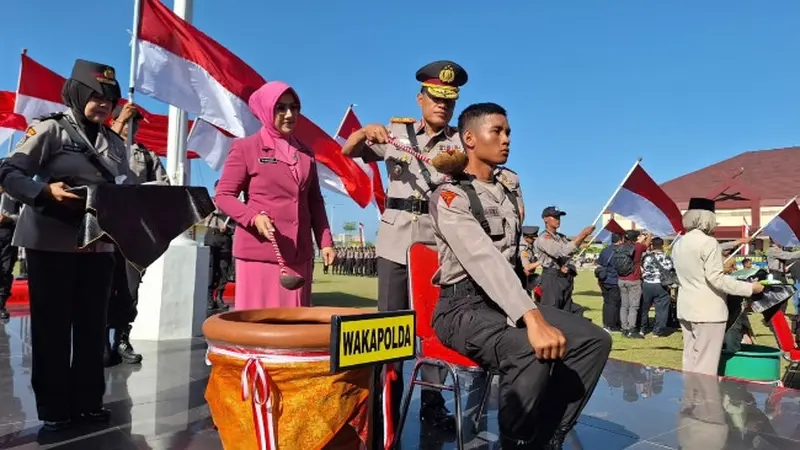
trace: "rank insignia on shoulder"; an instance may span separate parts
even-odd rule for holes
[[[27,135],[28,137],[33,136],[37,133],[34,127],[28,127],[25,133],[26,137]]]
[[[457,195],[457,194],[451,191],[445,190],[443,190],[440,195],[441,197],[449,208],[453,200]]]
[[[406,124],[412,124],[416,123],[417,120],[413,118],[403,117],[392,117],[391,119],[391,123]]]

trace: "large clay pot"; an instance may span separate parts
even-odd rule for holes
[[[368,389],[371,369],[362,369],[330,374],[330,316],[361,314],[363,310],[351,308],[299,307],[235,311],[219,314],[206,320],[203,330],[209,346],[207,359],[212,368],[205,396],[225,449],[268,449],[272,450],[295,449],[359,449],[366,440]]]

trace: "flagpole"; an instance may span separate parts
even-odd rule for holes
[[[141,11],[141,0],[134,0],[133,24],[131,46],[131,57],[129,71],[129,78],[128,101],[133,104],[134,98],[134,90],[136,75],[136,71],[138,56],[138,47],[137,43],[138,39],[140,25]],[[133,135],[132,131],[134,116],[128,122],[129,131],[126,140],[126,145],[129,154],[133,143]]]
[[[639,157],[623,179],[618,186],[612,195],[608,200],[598,215],[592,223],[592,225],[596,224],[600,219],[601,221],[603,215],[623,186],[624,184],[631,175],[636,168],[640,165],[643,158]],[[603,228],[601,227],[599,231],[593,235],[589,243],[589,244],[593,243],[599,234],[602,232]],[[586,250],[588,246],[582,249],[578,256],[582,255]]]
[[[350,104],[346,110],[345,114],[344,114],[338,127],[334,135],[334,139],[339,136],[341,131],[349,112],[352,110],[353,106],[355,106],[354,104]]]
[[[751,240],[756,236],[760,234],[771,222],[773,220],[781,214],[786,208],[797,200],[798,196],[796,196],[793,198],[780,209],[778,213],[774,214],[767,222],[754,233],[750,237]],[[738,253],[745,244],[740,244],[725,260],[725,262],[729,261],[732,258]]]

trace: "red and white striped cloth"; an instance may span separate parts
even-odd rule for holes
[[[681,233],[683,229],[681,212],[675,203],[637,162],[631,173],[623,182],[621,187],[608,206],[607,211],[626,217],[642,227],[658,236],[670,236]]]
[[[137,91],[197,115],[207,123],[198,122],[200,129],[192,131],[188,146],[202,156],[213,167],[221,167],[227,152],[231,139],[210,138],[215,126],[237,137],[243,137],[257,132],[262,125],[249,109],[247,101],[252,93],[266,82],[257,72],[226,48],[173,13],[160,0],[143,0],[137,36],[138,56],[135,85]],[[296,123],[295,136],[306,146],[314,151],[317,161],[324,165],[340,179],[349,196],[364,208],[372,199],[371,179],[354,161],[341,155],[341,146],[312,122],[301,115]]]
[[[0,91],[0,145],[8,139],[17,131],[25,131],[27,127],[27,122],[24,117],[14,112],[14,108],[16,95],[14,92],[6,91]]]

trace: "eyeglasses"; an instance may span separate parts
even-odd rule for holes
[[[285,114],[290,110],[294,115],[300,111],[300,105],[296,103],[285,104],[283,103],[277,103],[275,106],[275,112],[278,114]]]

